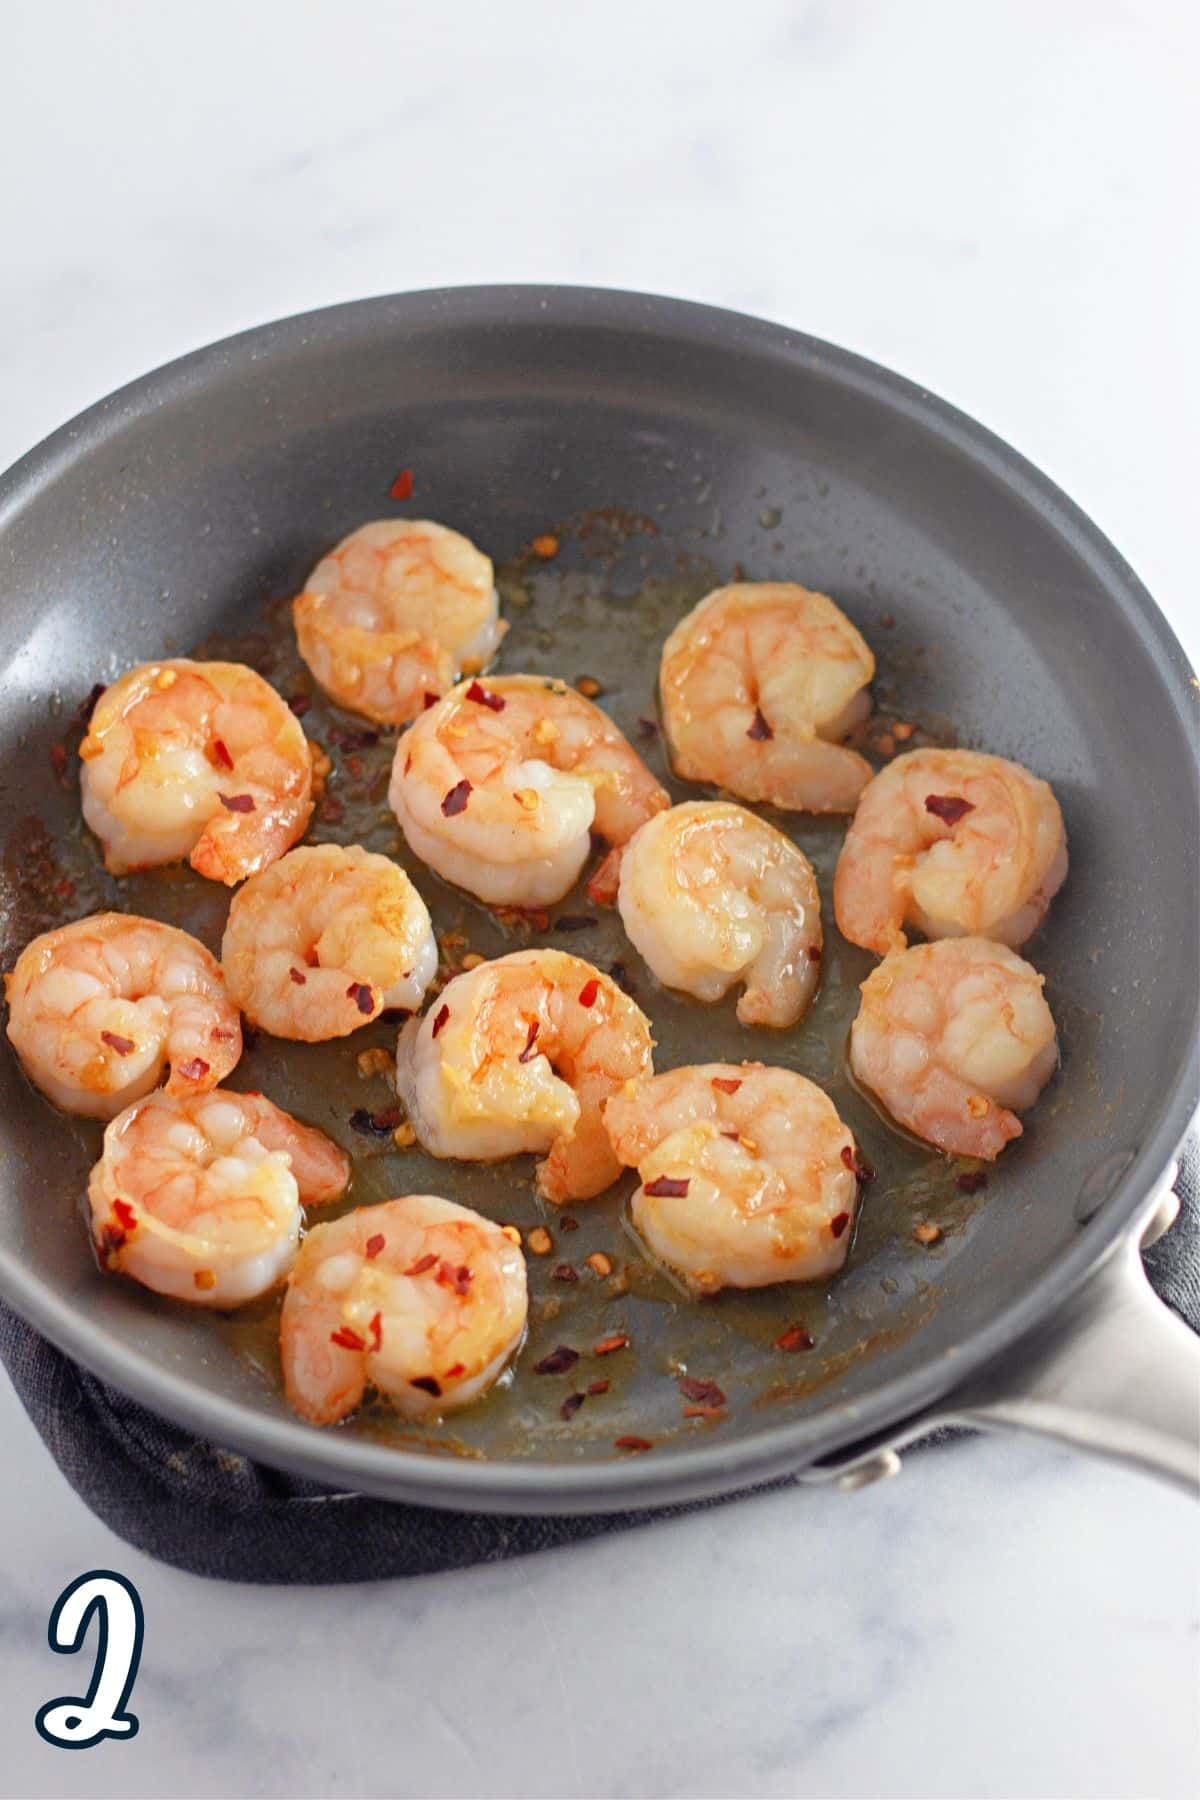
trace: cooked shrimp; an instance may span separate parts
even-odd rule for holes
[[[105,1268],[124,1273],[157,1292],[210,1307],[233,1308],[269,1290],[289,1271],[299,1241],[302,1205],[320,1205],[338,1198],[348,1183],[351,1165],[343,1152],[320,1132],[297,1121],[262,1095],[218,1090],[187,1098],[158,1093],[133,1103],[106,1127],[102,1156],[90,1175],[89,1194],[94,1241]]]
[[[106,867],[115,875],[187,859],[200,875],[231,885],[271,863],[303,834],[312,812],[310,750],[299,723],[279,694],[254,671],[240,664],[178,660],[141,665],[129,671],[100,695],[80,750],[83,817],[103,846]]]
[[[601,1103],[627,1081],[636,1081],[651,1072],[652,1039],[648,1019],[612,979],[582,959],[554,949],[514,952],[454,978],[422,1019],[411,1020],[400,1030],[395,1085],[419,1140],[435,1157],[492,1160],[529,1152],[549,1152],[538,1171],[539,1192],[554,1203],[591,1198],[613,1181],[620,1171],[600,1119]]]
[[[745,984],[736,1013],[742,1024],[786,1027],[798,1021],[816,990],[822,946],[819,892],[809,860],[784,834],[739,806],[720,802],[692,802],[673,807],[642,826],[621,855],[618,906],[628,937],[662,983],[710,1003],[721,999],[738,981]]]
[[[416,1011],[437,969],[438,951],[428,910],[405,872],[389,859],[356,846],[319,845],[298,848],[246,883],[232,900],[222,947],[222,960],[230,994],[253,1024],[281,1038],[313,1042],[348,1035],[389,1007]]]
[[[825,1092],[797,1073],[756,1063],[714,1064],[675,1068],[607,1101],[603,1120],[620,1162],[637,1168],[641,1184],[631,1200],[633,1223],[653,1254],[677,1272],[694,1291],[710,1293],[724,1286],[747,1288],[823,1278],[844,1263],[858,1200],[859,1163],[854,1139]]]
[[[202,944],[177,928],[131,915],[104,912],[47,932],[25,946],[5,984],[10,1013],[7,1033],[30,1079],[61,1109],[107,1120],[158,1085],[166,1069],[168,1094],[196,1094],[212,1088],[236,1066],[242,1051],[239,1012],[227,993],[220,965]]]
[[[1067,845],[1061,812],[1050,786],[1020,765],[992,755],[965,750],[920,749],[898,757],[873,779],[864,793],[840,854],[833,888],[838,927],[849,940],[880,954],[906,946],[905,922],[932,939],[976,935],[1017,948],[1037,929],[1068,871]]]
[[[492,562],[463,535],[431,521],[390,519],[362,525],[317,564],[292,609],[300,653],[323,689],[342,706],[384,724],[403,724],[449,688],[460,672],[480,670],[491,660],[507,627],[499,618]]]
[[[1056,1026],[1043,995],[1044,978],[1009,948],[978,938],[967,937],[922,945],[889,954],[862,985],[860,1010],[851,1031],[850,1059],[853,1072],[901,1125],[947,1152],[993,1160],[1023,1128],[1014,1112],[1030,1107],[1057,1066]]]
[[[678,623],[664,645],[660,678],[663,713],[675,770],[683,779],[714,783],[745,799],[796,811],[835,813],[852,811],[872,771],[865,759],[839,741],[871,711],[867,687],[874,674],[874,658],[864,639],[831,599],[792,583],[741,583],[715,590]]]
[[[415,853],[445,877],[492,905],[544,906],[560,899],[576,879],[589,852],[592,831],[613,844],[624,844],[646,819],[670,804],[669,797],[618,729],[600,709],[564,683],[530,675],[508,675],[461,685],[416,721],[398,744],[388,798]]]
[[[281,1318],[281,1350],[286,1399],[303,1418],[317,1424],[333,1424],[358,1407],[368,1385],[382,1393],[407,1417],[435,1415],[468,1405],[494,1382],[521,1343],[527,1316],[526,1272],[521,1250],[502,1228],[474,1212],[436,1196],[412,1195],[357,1210],[308,1232],[292,1272]]]

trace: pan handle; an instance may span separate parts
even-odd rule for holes
[[[947,1425],[1035,1433],[1158,1475],[1200,1497],[1200,1340],[1149,1287],[1139,1250],[1167,1230],[1178,1212],[1172,1172],[1148,1199],[1137,1226],[1049,1322],[1018,1343],[1002,1359],[970,1377],[930,1414],[844,1456],[831,1458],[806,1473],[808,1478],[834,1480],[848,1490],[899,1470],[898,1448]]]

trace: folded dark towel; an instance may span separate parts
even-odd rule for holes
[[[83,1372],[7,1309],[0,1305],[0,1355],[31,1418],[65,1476],[89,1507],[118,1535],[148,1554],[200,1575],[266,1583],[327,1583],[423,1574],[507,1559],[689,1510],[684,1507],[611,1515],[536,1518],[455,1514],[326,1490],[196,1439]],[[1182,1209],[1176,1225],[1144,1257],[1155,1290],[1196,1330],[1200,1332],[1200,1140],[1193,1139],[1184,1152],[1178,1185]]]

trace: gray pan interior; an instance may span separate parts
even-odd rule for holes
[[[1196,1097],[1198,824],[1194,685],[1180,648],[1121,557],[1054,487],[985,431],[899,378],[797,333],[679,302],[588,290],[493,288],[384,298],[271,325],[182,360],[101,403],[29,456],[0,483],[0,945],[6,958],[49,922],[113,903],[183,922],[216,945],[228,896],[182,871],[114,884],[79,827],[74,758],[60,779],[50,749],[79,742],[71,717],[90,688],[132,662],[205,644],[255,660],[285,692],[311,691],[287,634],[286,602],[324,547],[365,518],[406,511],[456,524],[494,554],[513,627],[501,663],[602,680],[605,704],[628,730],[653,714],[658,645],[677,614],[730,574],[797,579],[834,594],[874,645],[884,718],[1025,760],[1056,786],[1071,833],[1071,880],[1028,954],[1046,974],[1063,1041],[1063,1071],[981,1195],[964,1195],[950,1166],[894,1133],[847,1081],[843,1040],[868,959],[829,935],[822,1000],[800,1031],[766,1038],[657,989],[610,917],[551,941],[626,968],[657,1029],[659,1066],[720,1056],[784,1061],[828,1085],[876,1167],[846,1273],[828,1288],[689,1303],[640,1259],[622,1221],[625,1189],[577,1213],[548,1260],[530,1259],[534,1328],[514,1381],[477,1410],[424,1434],[404,1431],[380,1410],[324,1434],[292,1420],[277,1393],[271,1304],[225,1322],[172,1306],[95,1270],[77,1208],[98,1131],[55,1114],[0,1055],[0,1292],[80,1362],[196,1431],[334,1484],[450,1506],[556,1511],[645,1504],[728,1488],[794,1467],[920,1410],[1054,1309],[1112,1244],[1179,1141]],[[389,1035],[381,1025],[347,1045],[312,1050],[259,1040],[233,1083],[264,1088],[356,1152],[355,1202],[429,1186],[529,1228],[540,1216],[524,1162],[482,1170],[384,1150],[349,1127],[352,1108],[387,1101],[354,1073],[354,1052]],[[391,747],[349,742],[356,726],[316,701],[304,724],[332,753],[342,818],[319,820],[314,834],[406,854],[377,790]],[[586,1354],[573,1376],[536,1377],[531,1362],[559,1341],[582,1349],[623,1328],[631,1349],[603,1361],[612,1391],[563,1423],[561,1399],[601,1370]],[[487,954],[531,940],[415,869],[439,922]],[[730,1397],[723,1421],[681,1419],[679,1369],[719,1381]],[[787,820],[820,869],[826,899],[839,828]],[[780,1353],[773,1340],[796,1319],[817,1339],[808,1354]],[[401,466],[415,470],[415,499],[400,509],[387,487]],[[532,537],[552,530],[563,546],[551,563],[527,554]],[[611,1254],[617,1274],[602,1283],[582,1263],[594,1248]],[[653,1439],[654,1452],[631,1458],[613,1448],[625,1432]],[[943,1227],[932,1251],[911,1237],[922,1218]],[[579,1283],[554,1282],[560,1259],[584,1270]],[[643,737],[648,759],[665,774],[661,739]],[[596,913],[576,893],[556,913]]]

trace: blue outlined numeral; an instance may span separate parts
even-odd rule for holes
[[[110,1738],[130,1740],[140,1728],[137,1716],[126,1710],[138,1670],[144,1634],[144,1615],[139,1593],[124,1576],[113,1570],[95,1569],[78,1576],[59,1596],[50,1615],[47,1638],[51,1649],[64,1655],[78,1652],[83,1646],[93,1613],[97,1622],[96,1654],[91,1683],[85,1698],[66,1696],[50,1701],[39,1710],[35,1722],[37,1731],[48,1742],[63,1749],[84,1749]]]

